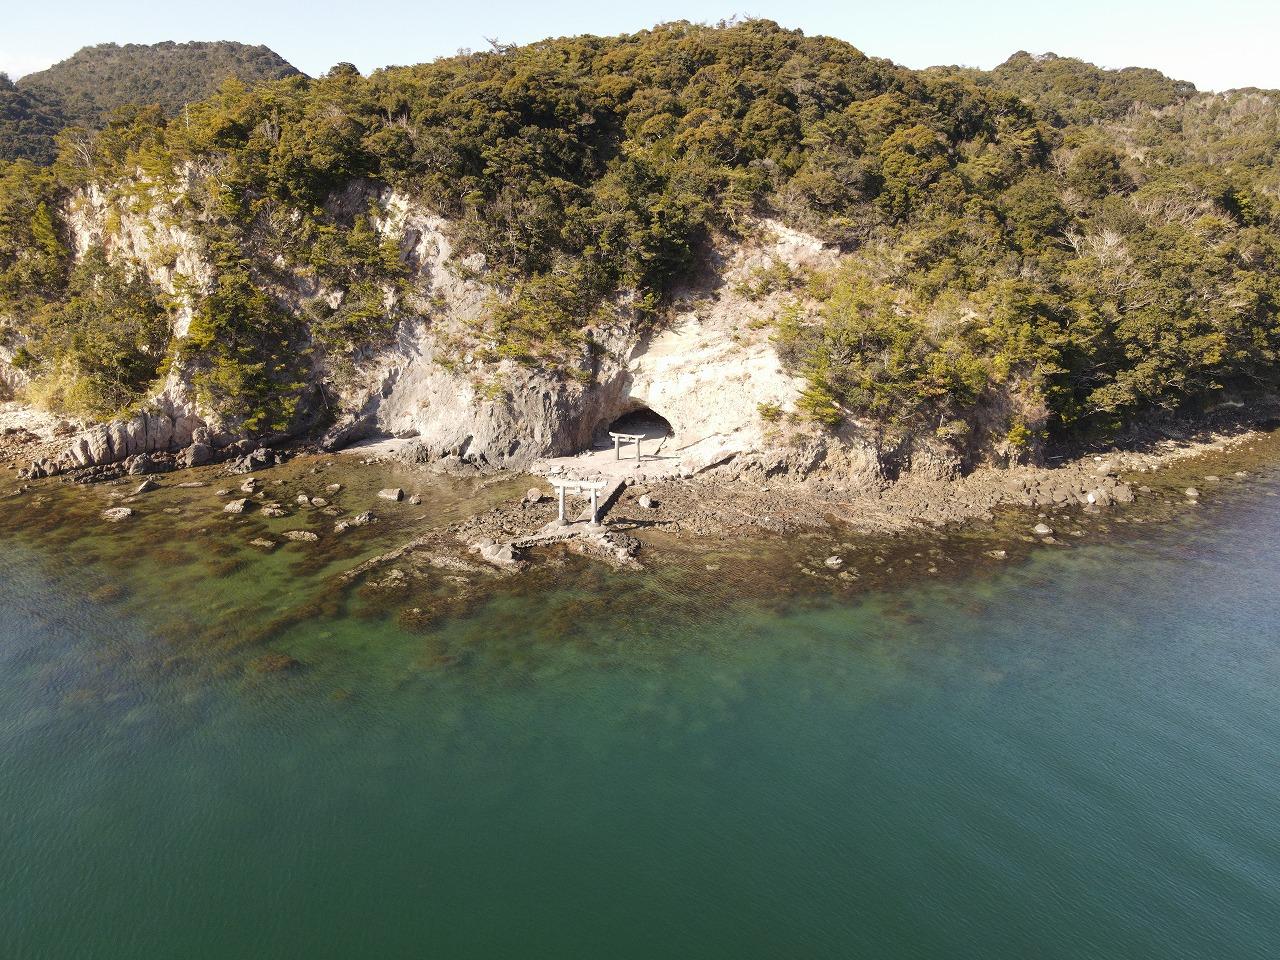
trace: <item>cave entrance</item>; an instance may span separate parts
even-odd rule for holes
[[[646,407],[640,407],[620,416],[610,423],[607,428],[610,433],[635,435],[647,440],[668,438],[674,435],[674,431],[668,420]]]

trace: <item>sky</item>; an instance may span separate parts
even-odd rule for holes
[[[307,74],[320,74],[337,62],[352,62],[365,73],[380,66],[417,63],[452,54],[461,48],[487,49],[487,38],[514,44],[579,33],[617,34],[679,19],[713,23],[736,16],[768,17],[785,26],[847,40],[869,55],[885,57],[910,67],[953,64],[990,68],[1018,50],[1076,56],[1106,67],[1150,66],[1209,91],[1248,86],[1280,88],[1280,58],[1273,53],[1280,34],[1280,0],[998,0],[959,2],[940,0],[845,0],[649,0],[643,3],[596,0],[553,2],[496,0],[448,3],[394,0],[286,0],[219,0],[152,2],[145,0],[48,0],[42,3],[9,1],[0,23],[0,69],[14,77],[46,67],[90,43],[226,40],[266,44]]]

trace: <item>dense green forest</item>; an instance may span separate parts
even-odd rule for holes
[[[510,291],[479,331],[482,358],[510,358],[589,378],[593,328],[627,304],[638,323],[661,323],[672,291],[713,239],[745,235],[765,215],[814,233],[852,254],[836,274],[783,278],[792,302],[778,312],[775,337],[783,358],[807,379],[803,416],[822,425],[872,417],[889,432],[930,431],[964,446],[977,428],[1013,444],[1114,431],[1145,411],[1206,402],[1226,390],[1271,390],[1280,374],[1280,95],[1255,90],[1206,95],[1149,69],[1106,71],[1072,59],[1018,54],[990,73],[950,67],[915,72],[865,55],[846,43],[754,21],[714,28],[677,22],[629,36],[558,39],[379,71],[366,78],[345,64],[314,80],[296,75],[250,86],[234,81],[172,121],[160,109],[118,112],[100,133],[64,132],[57,161],[45,167],[19,161],[0,171],[0,306],[23,341],[20,360],[39,382],[102,371],[110,337],[73,336],[89,298],[120,286],[84,274],[125,268],[71,263],[61,217],[70,193],[90,182],[110,185],[136,209],[159,203],[204,238],[217,276],[212,288],[187,291],[195,316],[190,337],[158,348],[152,337],[138,336],[126,383],[74,395],[107,398],[89,410],[130,403],[172,362],[184,364],[207,399],[261,430],[287,425],[316,357],[348,358],[386,338],[404,303],[399,261],[371,228],[372,212],[340,215],[330,199],[354,183],[397,186],[451,221],[459,250],[484,252],[495,280]],[[290,312],[275,295],[283,272],[314,277],[345,293],[337,307],[319,301]],[[105,315],[137,310],[139,331],[162,298],[137,293],[133,307],[115,297]]]
[[[57,153],[55,134],[65,127],[100,128],[118,107],[158,104],[166,116],[174,116],[188,103],[208,98],[231,76],[250,84],[297,74],[297,70],[267,47],[228,42],[162,43],[152,45],[131,44],[122,46],[110,43],[87,47],[46,70],[24,76],[17,84],[0,75],[0,161],[26,158],[41,164],[51,163]]]
[[[20,89],[4,74],[0,72],[0,162],[24,158],[40,164],[51,164],[57,155],[56,134],[67,125],[59,104],[36,93]]]

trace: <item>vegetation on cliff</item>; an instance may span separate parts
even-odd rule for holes
[[[716,28],[677,23],[628,36],[563,38],[361,75],[344,64],[315,81],[298,75],[250,86],[233,80],[173,121],[160,110],[121,111],[99,133],[65,132],[52,167],[13,164],[0,175],[0,301],[38,379],[63,368],[80,347],[45,332],[50,320],[32,304],[69,303],[77,294],[63,217],[75,190],[104,184],[133,212],[162,211],[205,240],[216,278],[188,294],[197,322],[167,353],[194,373],[209,398],[262,430],[289,423],[310,370],[381,343],[407,303],[397,253],[377,238],[376,187],[389,184],[450,220],[461,253],[483,253],[494,280],[509,291],[480,331],[481,359],[507,357],[588,375],[594,329],[624,309],[640,323],[659,321],[673,291],[713,238],[739,235],[768,215],[840,245],[851,255],[834,275],[791,279],[795,301],[778,316],[777,342],[786,360],[806,376],[805,415],[825,424],[870,417],[892,432],[933,431],[960,446],[1114,430],[1144,410],[1204,401],[1225,389],[1274,387],[1280,351],[1280,97],[1260,91],[1205,95],[1150,70],[1104,71],[1070,59],[1017,56],[990,73],[948,67],[916,72],[865,56],[845,43],[754,21]],[[326,291],[291,310],[279,293],[305,277]]]

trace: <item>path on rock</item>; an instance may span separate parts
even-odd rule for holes
[[[629,446],[616,453],[613,446],[592,449],[572,456],[542,459],[534,463],[530,472],[550,480],[604,481],[606,485],[598,495],[598,514],[601,521],[628,482],[653,482],[666,479],[678,478],[681,474],[681,458],[665,451],[671,438],[645,439],[640,445],[640,456],[637,460],[635,446]],[[589,522],[591,518],[588,504],[577,517],[579,522]]]

